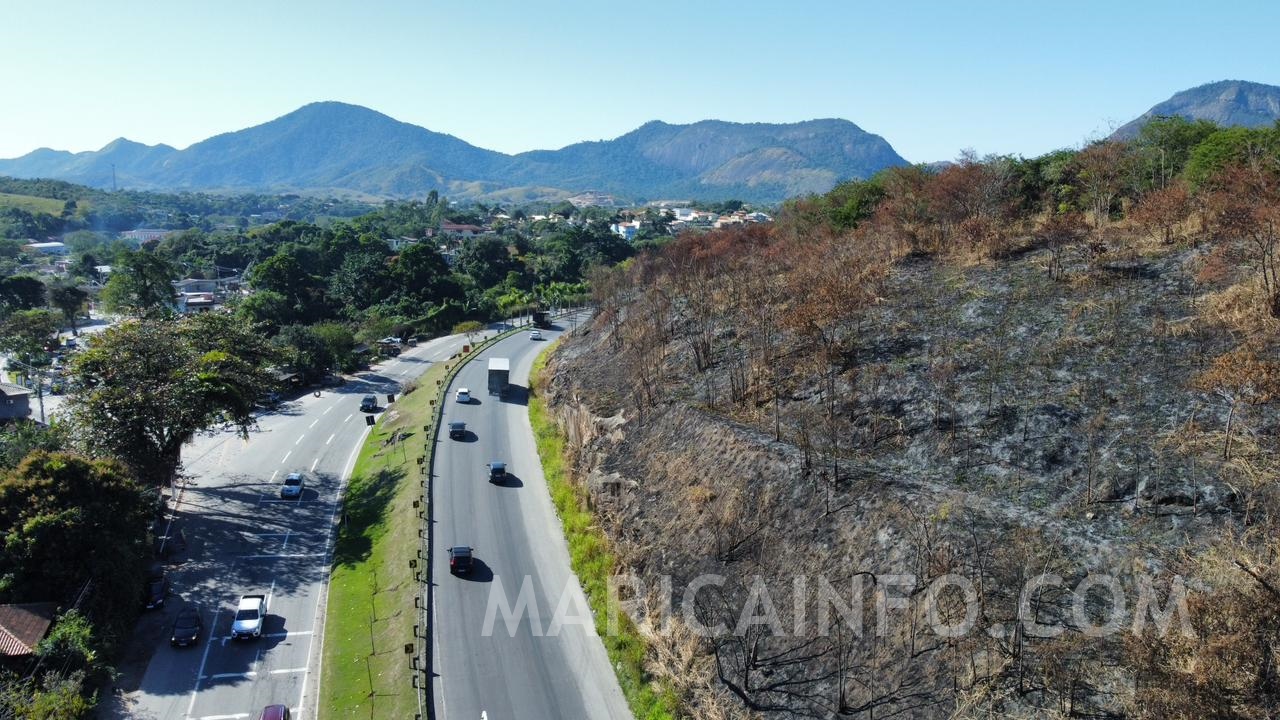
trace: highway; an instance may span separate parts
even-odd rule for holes
[[[532,340],[522,331],[488,349],[462,369],[451,387],[442,422],[466,421],[469,433],[461,440],[437,437],[430,500],[433,523],[430,588],[433,614],[432,691],[435,717],[495,720],[528,719],[631,718],[630,713],[570,565],[567,546],[546,487],[527,414],[528,371],[535,357],[560,331],[543,331],[544,341]],[[491,357],[510,357],[512,389],[504,400],[486,392],[487,360]],[[471,575],[459,577],[449,574],[449,546],[466,545],[474,547],[475,569]],[[488,482],[487,462],[504,461],[511,476],[502,485]],[[453,401],[453,389],[470,388],[474,400],[464,405]]]
[[[359,406],[362,395],[375,393],[384,409],[387,392],[398,393],[402,383],[458,351],[465,339],[456,335],[421,344],[335,388],[324,388],[319,398],[307,393],[262,416],[247,442],[227,430],[196,438],[183,452],[184,472],[191,479],[182,486],[175,507],[175,526],[182,528],[190,547],[168,564],[172,591],[163,610],[147,613],[138,624],[135,646],[151,653],[137,688],[111,700],[99,717],[165,720],[255,720],[265,704],[282,703],[291,706],[295,718],[315,718],[320,638],[332,536],[340,511],[339,498],[367,429]],[[235,603],[242,594],[261,593],[269,597],[264,637],[253,641],[228,640]],[[168,638],[174,615],[186,604],[199,608],[206,630],[196,647],[170,649]],[[298,501],[278,498],[282,477],[293,470],[307,473],[306,490]]]

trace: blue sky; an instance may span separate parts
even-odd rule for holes
[[[572,142],[615,138],[652,119],[683,123],[711,118],[743,122],[787,122],[839,116],[887,139],[906,159],[919,162],[954,158],[963,149],[1030,156],[1095,139],[1182,89],[1225,78],[1280,84],[1280,58],[1275,51],[1280,2],[932,2],[649,0],[641,3],[481,0],[257,0],[106,2],[99,0],[14,1],[0,11],[0,65],[6,69],[0,116],[0,158],[14,157],[40,147],[77,151],[97,149],[117,137],[182,148],[210,136],[266,122],[312,101],[336,100],[363,105],[402,120],[504,152],[559,148]]]

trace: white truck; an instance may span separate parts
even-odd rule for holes
[[[239,602],[232,626],[232,639],[254,639],[260,637],[262,633],[263,624],[267,609],[266,599],[265,595],[243,595]]]
[[[488,391],[490,395],[505,396],[509,386],[510,364],[508,358],[490,358],[488,366]]]

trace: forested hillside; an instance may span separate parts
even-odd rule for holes
[[[575,471],[619,557],[618,575],[635,575],[621,601],[649,638],[649,671],[697,717],[994,717],[1267,718],[1280,706],[1280,549],[1279,442],[1280,349],[1280,128],[1242,129],[1168,118],[1148,123],[1133,142],[1106,142],[1032,159],[966,157],[941,171],[897,168],[787,207],[777,224],[689,236],[593,279],[600,310],[589,327],[556,351],[541,390],[575,443]]]

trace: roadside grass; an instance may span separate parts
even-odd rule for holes
[[[418,613],[414,600],[421,586],[408,562],[418,556],[420,520],[412,502],[423,499],[423,486],[417,458],[424,455],[424,440],[431,435],[422,429],[435,415],[429,402],[437,396],[435,382],[447,374],[446,363],[435,363],[416,382],[416,389],[399,397],[373,429],[359,453],[343,503],[344,519],[337,534],[326,612],[319,708],[319,718],[413,718],[418,712],[418,691],[412,683],[413,672],[404,645],[422,642],[413,636]]]
[[[577,575],[593,611],[597,631],[603,642],[624,694],[635,717],[641,720],[668,720],[679,716],[679,701],[674,690],[653,682],[643,667],[648,645],[635,626],[608,591],[608,581],[614,572],[615,560],[609,539],[597,525],[588,507],[585,488],[570,481],[564,467],[565,439],[548,415],[544,402],[537,393],[539,378],[553,344],[536,359],[531,373],[529,403],[529,415],[550,494],[560,516],[570,553],[572,568]],[[617,618],[615,631],[609,632],[609,617]]]
[[[40,212],[57,216],[62,213],[64,206],[64,201],[55,199],[7,193],[0,193],[0,208],[15,208],[33,213]]]

